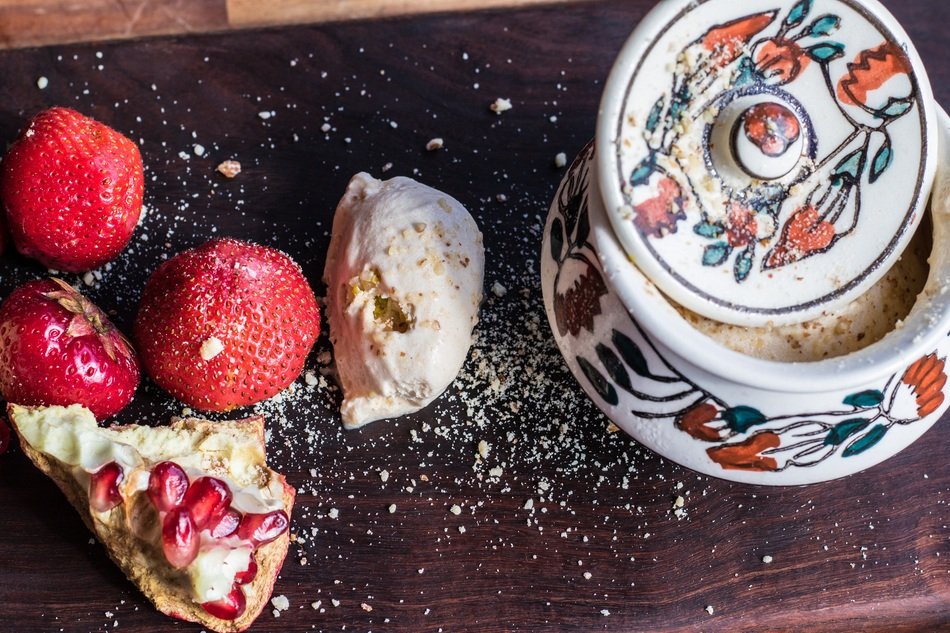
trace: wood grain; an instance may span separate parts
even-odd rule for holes
[[[0,52],[0,139],[8,143],[32,114],[53,104],[71,105],[112,125],[139,141],[147,167],[145,219],[129,249],[86,291],[127,330],[146,277],[164,258],[216,235],[231,235],[281,247],[299,262],[318,292],[333,209],[350,175],[362,169],[378,175],[409,175],[445,190],[467,205],[484,231],[488,262],[486,288],[498,281],[508,292],[486,294],[476,351],[459,380],[432,408],[348,434],[340,430],[337,391],[298,380],[296,393],[263,408],[269,422],[271,459],[299,489],[294,545],[275,589],[292,605],[278,619],[266,611],[251,631],[689,631],[950,632],[950,470],[945,466],[950,424],[946,417],[909,449],[878,467],[842,480],[803,488],[770,489],[733,484],[697,475],[661,459],[619,433],[612,433],[566,370],[548,332],[536,273],[541,223],[562,172],[552,165],[556,152],[577,152],[592,136],[603,79],[625,38],[652,3],[646,0],[611,0],[559,6],[454,14]],[[200,631],[157,614],[111,563],[55,489],[15,448],[0,457],[0,630],[21,632]],[[937,100],[950,104],[950,68],[944,47],[950,4],[920,0],[889,1],[927,63]],[[120,420],[160,423],[182,408],[147,382]],[[0,294],[46,271],[9,252],[0,259]],[[225,157],[241,160],[243,172],[230,182],[213,171]],[[324,334],[306,367],[319,377],[329,344]],[[515,107],[499,117],[487,107],[497,97],[510,97]],[[427,153],[424,143],[436,135],[445,138],[445,149]],[[484,464],[474,460],[479,439],[492,446]],[[672,499],[685,496],[686,517],[673,516]]]
[[[160,35],[177,35],[214,32],[262,26],[288,25],[430,13],[564,3],[563,0],[227,0],[0,0],[0,49],[91,41],[100,41]]]

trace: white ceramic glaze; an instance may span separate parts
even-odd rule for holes
[[[607,215],[621,245],[645,275],[676,302],[697,313],[722,322],[754,326],[802,322],[847,304],[876,283],[900,256],[922,218],[936,166],[936,115],[931,90],[921,61],[907,35],[877,0],[662,0],[638,26],[622,50],[606,84],[597,125],[597,173]]]
[[[570,167],[551,206],[544,233],[541,272],[545,306],[553,333],[570,369],[588,395],[622,429],[658,454],[697,471],[729,480],[766,485],[797,485],[825,481],[857,472],[893,456],[921,436],[948,408],[946,359],[950,350],[950,293],[944,293],[950,281],[950,118],[940,113],[940,169],[931,200],[933,243],[928,282],[902,327],[864,349],[842,357],[817,362],[785,363],[760,360],[728,349],[692,328],[626,255],[609,222],[598,186],[593,144],[587,146]]]

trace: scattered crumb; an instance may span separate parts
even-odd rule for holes
[[[772,562],[774,558],[770,555],[764,555],[761,559],[763,563],[768,564]]]
[[[443,138],[437,137],[429,140],[425,146],[427,151],[433,151],[438,150],[443,148],[444,144]]]
[[[321,607],[322,603],[322,601],[320,600],[314,601],[316,602],[311,603],[311,607],[315,610],[317,610]]]
[[[454,504],[450,507],[450,511],[452,514],[457,516],[461,514],[462,510],[460,506],[456,504]]]
[[[361,609],[367,612],[371,612],[373,610],[372,606],[364,602],[360,604],[361,608]]]
[[[202,343],[199,352],[201,357],[205,362],[210,361],[223,351],[224,347],[222,341],[215,336],[211,336]]]
[[[563,168],[567,163],[567,158],[565,152],[560,152],[555,155],[554,162],[556,168]]]
[[[392,504],[388,506],[388,512],[391,514],[395,513],[397,509],[397,508],[396,504]]]
[[[714,607],[711,605],[709,605],[705,607],[705,611],[710,615],[712,615],[714,612]]]
[[[36,82],[37,87],[41,90],[43,90],[47,88],[49,82],[47,77],[41,75]]]
[[[229,179],[233,178],[241,172],[241,163],[233,159],[229,159],[221,162],[217,167],[217,171]]]
[[[271,604],[279,611],[286,611],[290,607],[289,600],[284,594],[276,596],[271,599]]]
[[[204,155],[206,151],[206,149],[203,145],[199,144],[193,144],[193,151],[196,156],[200,157]]]
[[[331,599],[331,604],[335,607],[339,607],[341,603],[340,600],[336,599]]]
[[[507,288],[495,280],[492,285],[491,290],[494,295],[498,297],[503,297],[507,292]]]
[[[380,479],[383,483],[387,482],[389,478],[389,471],[384,469],[379,472],[379,475]]]
[[[488,457],[491,449],[490,445],[484,440],[480,440],[478,443],[477,448],[479,456],[484,460]]]
[[[508,99],[502,98],[498,98],[490,105],[490,109],[497,114],[501,114],[501,113],[509,110],[513,108],[511,101]]]
[[[329,518],[333,519],[337,519],[339,515],[339,510],[336,508],[331,508],[328,513]]]

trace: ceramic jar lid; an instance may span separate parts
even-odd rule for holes
[[[624,46],[607,83],[597,127],[597,177],[614,232],[634,263],[671,299],[706,317],[743,326],[801,322],[851,301],[879,279],[902,252],[921,220],[936,167],[936,117],[931,90],[920,58],[897,21],[875,0],[663,0],[643,21]]]

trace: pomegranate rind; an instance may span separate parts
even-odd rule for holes
[[[35,466],[54,481],[91,531],[104,546],[110,558],[161,612],[171,617],[199,624],[216,633],[239,633],[249,628],[267,605],[289,548],[290,538],[289,530],[273,541],[259,547],[253,555],[259,571],[253,581],[244,587],[247,601],[245,612],[233,621],[223,620],[208,613],[195,601],[180,572],[173,569],[166,561],[159,541],[148,543],[135,536],[128,527],[126,512],[143,501],[151,506],[151,501],[142,493],[139,498],[126,500],[108,512],[97,514],[90,511],[88,490],[79,484],[72,472],[72,467],[30,445],[20,431],[17,418],[25,412],[49,409],[53,413],[66,407],[25,407],[10,403],[7,407],[8,418],[19,439],[22,450]],[[169,427],[173,430],[185,429],[200,431],[205,437],[227,430],[254,438],[264,454],[264,420],[260,415],[240,420],[215,422],[192,418],[174,420]],[[291,515],[296,493],[281,474],[273,472],[283,490],[282,500],[287,513]],[[111,427],[118,430],[126,427]]]

